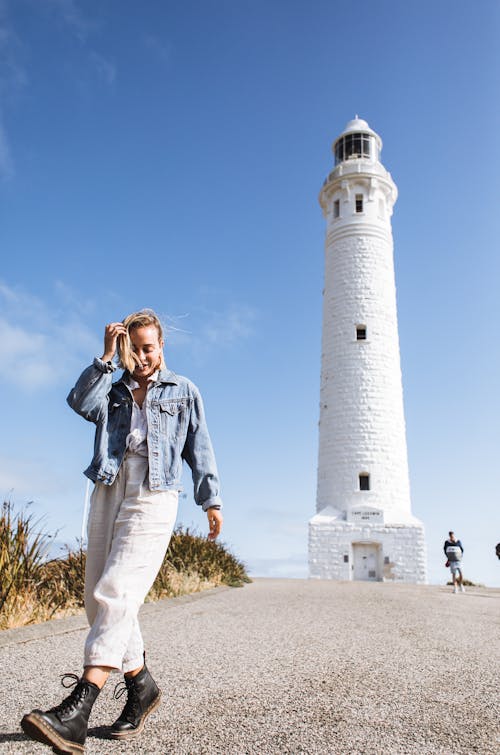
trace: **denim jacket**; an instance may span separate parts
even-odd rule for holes
[[[222,505],[219,495],[219,481],[213,449],[206,424],[201,396],[196,386],[186,378],[178,375],[167,369],[162,369],[148,391],[145,399],[148,427],[149,487],[153,490],[181,489],[182,460],[186,460],[192,471],[195,501],[206,511],[209,507]],[[93,460],[83,474],[95,482],[99,481],[110,486],[115,480],[126,451],[126,439],[130,429],[133,397],[122,378],[112,383],[112,375],[116,366],[96,358],[91,366],[85,369],[66,399],[70,407],[87,420],[96,424]]]

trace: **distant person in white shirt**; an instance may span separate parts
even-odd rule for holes
[[[454,593],[458,593],[459,588],[461,592],[466,592],[463,583],[462,558],[464,550],[460,540],[457,540],[453,531],[449,531],[449,539],[446,540],[444,544],[444,551],[447,558],[446,566],[450,568],[452,579]]]

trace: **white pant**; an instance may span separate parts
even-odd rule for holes
[[[85,608],[91,628],[85,644],[84,666],[108,666],[126,672],[142,666],[144,647],[138,621],[138,612],[159,570],[169,543],[177,513],[178,491],[150,491],[148,485],[148,458],[135,454],[127,453],[114,483],[110,486],[97,482],[92,494],[88,531],[88,543],[85,578]]]

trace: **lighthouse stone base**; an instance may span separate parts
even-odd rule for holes
[[[423,524],[413,516],[403,517],[407,520],[400,523],[383,521],[383,511],[366,507],[360,507],[347,515],[326,507],[309,521],[309,574],[311,578],[344,580],[386,581],[421,584],[427,583],[425,538]]]

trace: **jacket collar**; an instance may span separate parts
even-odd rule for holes
[[[163,383],[177,385],[179,384],[179,379],[177,375],[172,371],[166,368],[163,368],[158,371],[154,380],[153,383]],[[117,382],[127,385],[128,382],[134,378],[130,374],[126,369],[120,378]]]
[[[157,382],[166,383],[177,385],[179,384],[179,379],[177,375],[172,371],[167,368],[162,368],[164,369],[159,370],[156,380]]]

